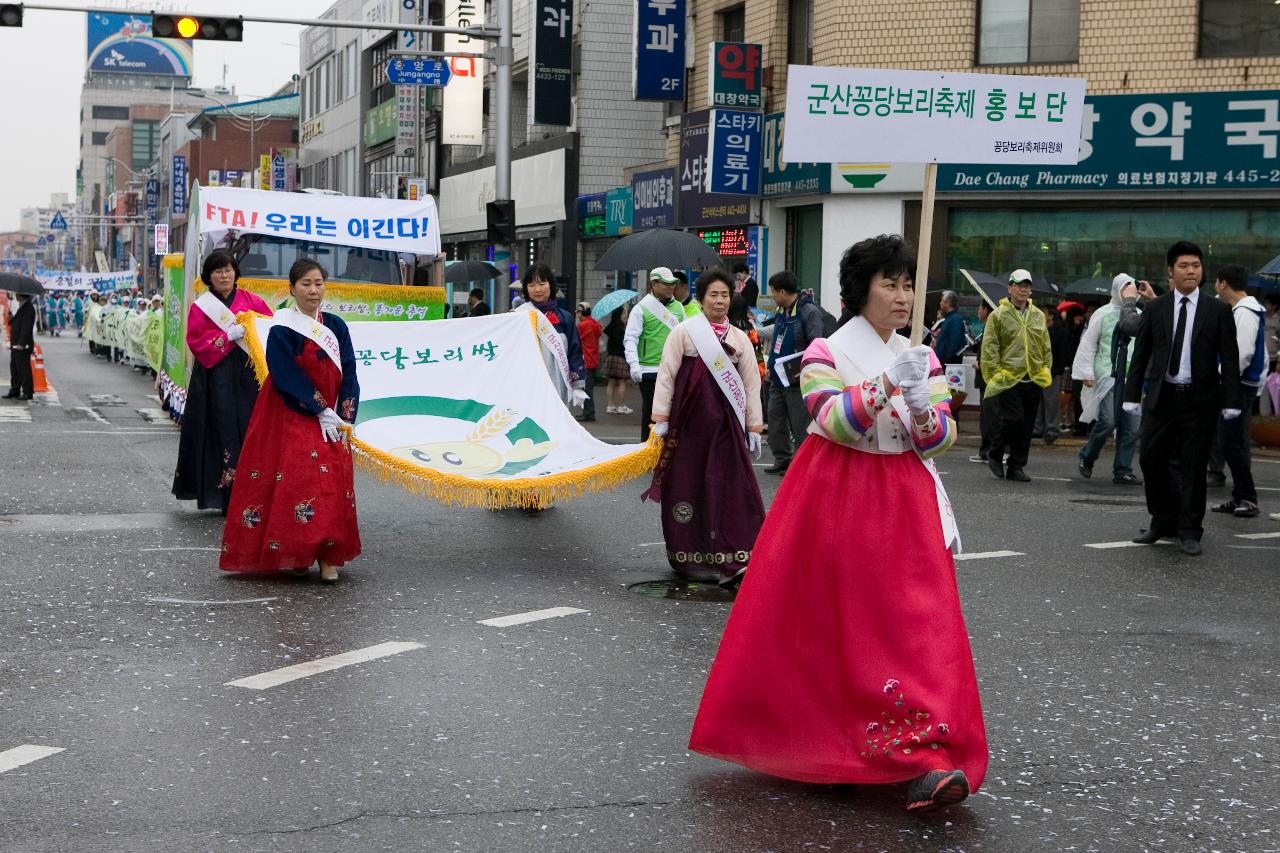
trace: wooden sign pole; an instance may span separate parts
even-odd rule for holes
[[[917,263],[910,341],[913,346],[921,344],[924,330],[924,318],[932,237],[937,176],[937,162],[925,163],[924,182],[919,227]]]

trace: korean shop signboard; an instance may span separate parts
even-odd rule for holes
[[[587,238],[606,236],[606,193],[596,193],[577,197],[578,237]]]
[[[780,112],[765,116],[762,144],[762,195],[766,197],[828,193],[832,187],[832,166],[824,163],[789,163],[782,159],[782,149],[784,134],[784,114]],[[917,180],[915,187],[920,186]]]
[[[657,228],[669,228],[675,225],[675,170],[670,168],[635,173],[632,180],[632,225],[634,230],[647,230]]]
[[[975,163],[1049,165],[1075,165],[1084,107],[1085,81],[1068,78],[805,66],[789,66],[783,158],[789,162]]]
[[[708,189],[712,192],[754,196],[760,193],[761,158],[763,118],[761,113],[724,109],[710,110]]]
[[[623,236],[633,232],[633,207],[632,186],[617,188],[611,189],[606,192],[606,236]]]
[[[677,224],[682,227],[708,227],[749,223],[753,207],[749,198],[741,195],[711,192],[709,176],[709,130],[711,110],[682,114],[678,173],[676,177],[679,190],[677,196]]]
[[[763,106],[762,85],[762,45],[753,43],[713,42],[709,45],[710,57],[709,106],[749,110],[761,110]]]
[[[1078,165],[1068,166],[996,168],[958,165],[939,168],[939,191],[1110,191],[1274,189],[1280,188],[1280,90],[1246,92],[1172,93],[1086,97]]]
[[[633,88],[635,100],[683,101],[685,96],[686,8],[687,0],[636,0],[633,39]]]

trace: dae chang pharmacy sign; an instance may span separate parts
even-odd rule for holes
[[[1124,191],[1280,189],[1280,90],[1263,91],[1092,96],[1085,99],[1078,164],[1071,166],[1048,166],[1041,168],[950,165],[938,168],[939,191]]]

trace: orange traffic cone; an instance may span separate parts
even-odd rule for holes
[[[45,392],[49,392],[51,389],[47,381],[45,369],[43,352],[39,344],[35,344],[31,358],[32,363],[33,389],[33,393]]]

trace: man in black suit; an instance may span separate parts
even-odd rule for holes
[[[34,329],[36,321],[36,313],[29,294],[18,294],[19,307],[12,318],[10,328],[11,337],[10,344],[11,356],[10,360],[11,388],[4,398],[30,400],[33,396],[33,379],[30,362],[31,351],[34,344]]]
[[[1142,315],[1126,383],[1124,412],[1142,415],[1140,455],[1151,525],[1132,541],[1151,545],[1163,538],[1178,538],[1184,553],[1198,556],[1206,503],[1206,467],[1219,414],[1226,420],[1240,416],[1241,394],[1236,336],[1230,308],[1199,291],[1203,274],[1202,251],[1194,244],[1183,240],[1170,247],[1166,257],[1172,290],[1152,301]]]

